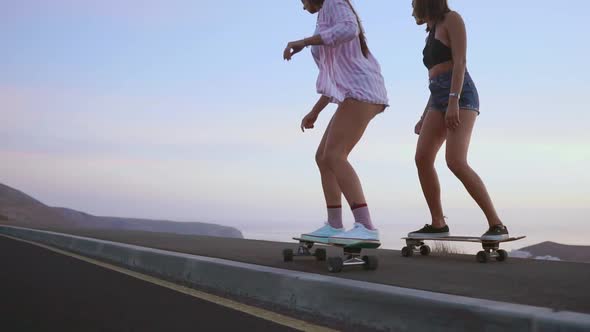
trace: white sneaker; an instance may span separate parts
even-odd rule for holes
[[[306,233],[301,235],[301,239],[307,240],[315,242],[328,244],[331,236],[337,235],[345,232],[345,228],[334,228],[326,222],[324,226],[310,233]]]
[[[367,229],[364,225],[356,222],[351,230],[329,237],[329,243],[332,244],[343,245],[347,246],[364,243],[369,243],[380,244],[379,235],[378,230],[371,230]]]

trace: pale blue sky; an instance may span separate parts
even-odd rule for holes
[[[0,181],[24,191],[49,204],[72,207],[92,214],[219,222],[243,228],[321,224],[325,215],[319,177],[312,157],[334,106],[321,115],[315,130],[301,134],[298,123],[317,99],[315,84],[317,69],[307,51],[288,64],[282,60],[282,51],[287,41],[309,36],[315,26],[315,17],[303,11],[299,0],[223,1],[168,0],[148,1],[1,0],[0,38],[3,42],[0,66],[0,159]],[[586,221],[590,198],[590,143],[588,94],[590,90],[588,0],[572,0],[562,3],[546,0],[492,1],[450,0],[451,7],[463,14],[468,30],[468,67],[479,89],[482,114],[476,126],[469,160],[486,182],[499,210],[513,219],[504,221],[521,233],[528,233],[538,220],[563,224]],[[392,227],[401,223],[400,234],[429,221],[412,160],[416,137],[411,131],[427,99],[426,71],[420,58],[426,32],[412,21],[410,0],[355,0],[373,53],[381,63],[392,106],[372,123],[364,139],[350,158],[361,176],[376,223]],[[444,198],[451,219],[485,228],[484,218],[440,158],[439,166]],[[567,221],[547,217],[546,209],[569,211]],[[452,209],[473,211],[473,220]]]

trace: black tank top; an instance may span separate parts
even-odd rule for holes
[[[435,38],[436,26],[435,24],[428,36],[425,47],[423,51],[423,62],[426,67],[430,69],[436,65],[442,63],[452,60],[452,52],[450,48],[444,44],[439,40]]]

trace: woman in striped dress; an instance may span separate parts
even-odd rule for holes
[[[336,103],[338,107],[327,127],[316,153],[316,161],[320,171],[322,184],[327,207],[328,220],[323,226],[313,232],[302,234],[302,238],[318,242],[349,245],[365,241],[379,241],[379,233],[372,223],[369,211],[359,178],[347,159],[349,154],[361,138],[370,121],[388,106],[387,93],[379,64],[368,48],[359,18],[349,0],[302,0],[304,10],[318,15],[316,31],[313,36],[288,43],[284,51],[284,59],[288,60],[308,46],[319,69],[319,73],[316,85],[317,91],[321,96],[310,112],[303,119],[301,123],[302,131],[313,128],[319,114],[330,103]],[[355,223],[351,230],[345,231],[342,221],[341,198],[343,194],[354,214]]]

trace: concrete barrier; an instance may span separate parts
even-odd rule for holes
[[[57,233],[0,225],[0,234],[40,243],[109,262],[148,274],[201,288],[207,288],[237,296],[242,296],[276,306],[337,319],[352,324],[357,324],[381,330],[410,331],[530,331],[538,332],[590,331],[590,315],[564,311],[554,311],[550,309],[417,290],[268,267],[226,260],[179,253]]]

